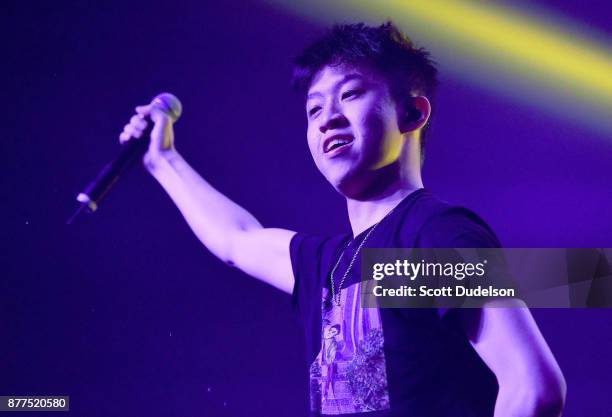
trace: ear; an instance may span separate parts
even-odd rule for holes
[[[401,133],[408,133],[422,128],[427,122],[431,113],[431,105],[426,96],[416,96],[407,98],[399,112],[399,118],[398,123]]]

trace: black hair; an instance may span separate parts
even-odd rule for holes
[[[334,25],[330,31],[305,49],[295,58],[292,82],[294,89],[306,94],[316,74],[326,66],[334,66],[346,64],[353,65],[364,64],[373,66],[388,81],[391,93],[396,103],[403,103],[405,98],[415,94],[426,96],[433,104],[434,94],[438,83],[436,66],[425,49],[415,47],[410,38],[401,32],[392,22],[389,21],[377,27],[370,27],[363,23]],[[422,129],[421,146],[421,157],[423,157],[424,144],[432,117]]]

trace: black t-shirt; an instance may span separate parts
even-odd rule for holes
[[[331,301],[330,274],[339,257],[343,256],[333,277],[337,286],[361,242],[370,229],[352,239],[350,234],[328,237],[296,234],[289,245],[295,281],[293,301],[304,327],[310,378],[310,402],[312,415],[348,415],[374,417],[386,416],[419,417],[492,417],[498,387],[495,377],[473,350],[453,319],[454,311],[446,314],[435,309],[404,309],[360,308],[360,260],[358,256],[340,291],[340,307]],[[364,247],[480,248],[501,246],[494,233],[483,220],[469,210],[443,202],[425,189],[419,189],[405,198],[390,215],[383,219],[369,237]]]

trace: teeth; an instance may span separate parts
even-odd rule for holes
[[[331,141],[328,146],[328,151],[340,146],[350,143],[350,141],[345,139],[336,139],[332,141]]]

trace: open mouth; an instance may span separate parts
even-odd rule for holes
[[[338,135],[326,140],[324,147],[324,153],[328,154],[329,153],[344,147],[346,147],[351,144],[354,140],[352,136],[348,135]]]

